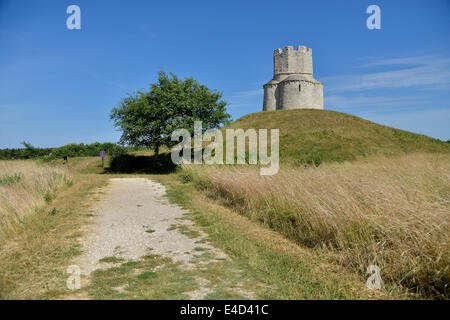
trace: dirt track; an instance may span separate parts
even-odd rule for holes
[[[186,269],[194,266],[191,261],[197,251],[202,248],[213,254],[212,262],[217,258],[224,260],[228,258],[223,252],[200,240],[204,239],[206,235],[193,225],[192,221],[188,220],[183,216],[188,212],[179,207],[168,203],[165,197],[165,186],[145,178],[113,178],[105,188],[99,192],[100,196],[100,201],[94,210],[93,223],[88,227],[87,234],[82,241],[82,249],[83,253],[76,263],[80,266],[82,274],[88,277],[95,269],[104,269],[114,266],[114,262],[102,262],[101,259],[114,257],[123,261],[137,260],[147,254],[155,254],[170,258],[175,262],[181,262]],[[189,236],[193,231],[197,237]],[[202,298],[194,293],[194,298]]]

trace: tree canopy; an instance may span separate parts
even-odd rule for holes
[[[171,135],[174,130],[183,128],[193,132],[194,121],[202,121],[203,130],[214,128],[229,123],[230,116],[226,111],[226,102],[222,98],[222,92],[213,91],[205,86],[200,84],[191,77],[182,80],[172,73],[167,74],[161,70],[158,74],[158,82],[150,85],[150,91],[138,91],[122,99],[116,107],[112,109],[110,116],[114,123],[122,132],[120,143],[128,145],[150,147],[158,154],[162,145],[172,146]]]

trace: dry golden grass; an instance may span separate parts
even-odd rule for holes
[[[19,227],[18,223],[24,217],[35,212],[36,210],[52,200],[55,196],[56,191],[61,187],[72,184],[72,178],[67,168],[60,166],[56,167],[47,165],[39,164],[33,161],[15,160],[11,161],[0,161],[0,240],[4,240],[10,237]]]
[[[275,231],[247,218],[231,208],[227,208],[198,190],[191,184],[182,183],[177,175],[154,175],[150,177],[162,183],[168,188],[169,199],[194,213],[194,221],[208,234],[215,247],[222,248],[234,260],[246,265],[257,273],[262,271],[261,281],[266,284],[267,292],[257,293],[257,299],[350,299],[407,299],[412,297],[399,292],[384,292],[376,290],[369,290],[359,276],[351,270],[326,259],[326,255],[320,254],[314,250],[297,244]]]
[[[68,170],[60,165],[54,164],[49,167],[30,162],[20,166],[21,161],[12,161],[2,165],[2,170],[8,165],[15,165],[16,169],[21,168],[23,173],[23,184],[27,176],[34,177],[42,184],[47,181],[49,189],[54,191],[56,185],[56,198],[49,203],[25,194],[25,199],[34,199],[36,204],[42,204],[36,211],[32,205],[24,207],[30,208],[30,212],[23,211],[19,223],[12,223],[12,228],[0,238],[0,299],[56,299],[69,292],[66,286],[67,275],[66,270],[67,266],[71,264],[74,257],[80,254],[80,248],[79,239],[83,234],[80,228],[89,223],[91,206],[98,196],[96,192],[97,188],[106,184],[107,177],[103,175],[90,175],[80,174],[70,166],[74,164],[80,169],[89,164],[93,165],[94,158],[84,158],[80,159],[71,159]],[[64,181],[56,177],[52,180],[51,175],[66,175],[68,187],[64,186]],[[9,169],[8,175],[16,171]],[[35,193],[34,189],[29,189],[31,193]],[[100,162],[97,158],[95,166]],[[18,189],[21,193],[26,191]],[[30,187],[34,184],[30,181]]]
[[[282,168],[276,176],[260,176],[258,168],[238,166],[230,167],[191,166],[185,169],[186,179],[190,179],[210,196],[220,199],[251,219],[260,221],[299,243],[325,251],[334,259],[347,266],[351,266],[364,274],[368,265],[375,264],[380,267],[383,281],[387,284],[411,289],[431,297],[448,297],[448,284],[450,280],[450,249],[449,244],[450,228],[450,156],[441,154],[414,154],[393,158],[378,156],[356,162],[325,164],[317,168]]]

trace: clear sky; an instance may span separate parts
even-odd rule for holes
[[[273,50],[289,45],[304,45],[313,49],[314,77],[324,83],[325,109],[347,112],[380,123],[446,140],[450,137],[450,0],[419,1],[381,0],[247,1],[195,1],[37,0],[0,0],[0,148],[19,147],[22,140],[28,141],[37,146],[56,146],[72,142],[117,141],[120,135],[109,119],[109,112],[125,94],[150,86],[155,80],[159,68],[183,78],[192,76],[201,83],[223,92],[224,99],[229,102],[228,110],[235,120],[243,115],[262,110],[262,85],[273,77]],[[81,30],[68,30],[66,26],[66,7],[76,3],[81,9]],[[366,27],[367,7],[376,3],[381,9],[381,30],[370,30]]]

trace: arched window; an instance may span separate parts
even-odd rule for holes
[[[299,84],[299,92],[301,92],[301,84]]]

